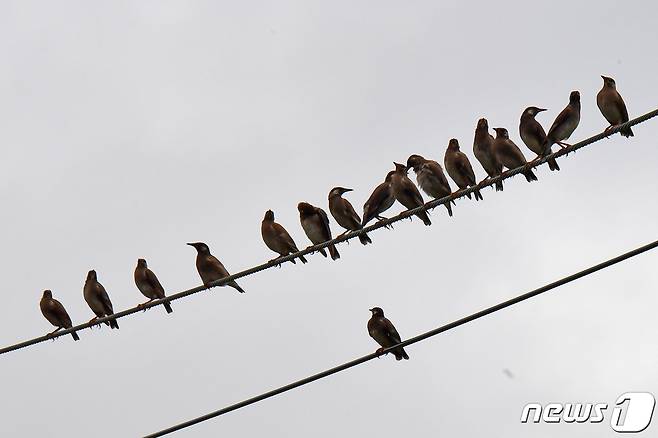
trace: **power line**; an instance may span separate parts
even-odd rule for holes
[[[455,328],[534,297],[543,293],[591,274],[658,247],[658,240],[583,270],[521,295],[442,326],[411,338],[396,345],[383,350],[381,354],[387,353],[399,347],[404,347],[427,339],[444,332]],[[160,437],[247,406],[285,392],[348,369],[379,357],[378,353],[372,353],[289,384],[221,409],[148,435],[144,438],[151,438]]]
[[[251,268],[247,269],[211,283],[207,286],[203,285],[173,294],[165,298],[154,300],[144,305],[130,308],[99,319],[92,323],[86,323],[75,326],[70,329],[61,330],[51,335],[45,335],[11,345],[0,349],[0,355],[13,351],[24,348],[62,336],[69,334],[74,331],[80,331],[110,320],[121,318],[164,303],[183,298],[210,288],[223,285],[231,281],[274,267],[291,260],[317,251],[330,245],[344,242],[356,238],[361,235],[384,227],[388,227],[394,223],[410,217],[421,211],[425,211],[466,196],[471,193],[512,177],[522,172],[526,168],[522,166],[508,171],[499,176],[485,180],[475,186],[457,191],[448,196],[430,201],[419,207],[405,211],[393,217],[379,221],[360,230],[350,232],[323,243],[311,246],[305,249]],[[658,108],[605,132],[600,133],[549,155],[531,164],[533,168],[546,163],[549,159],[561,157],[608,137],[627,127],[631,127],[644,122],[658,115]]]

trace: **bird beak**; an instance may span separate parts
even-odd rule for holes
[[[350,188],[343,188],[343,192],[349,192],[354,190]]]
[[[601,78],[604,80],[608,79],[606,78],[608,77],[606,77],[602,75],[601,74]]]
[[[372,307],[371,309],[369,309],[370,312],[374,312],[373,311]]]
[[[193,247],[195,247],[195,244],[193,243],[187,243],[185,244]]]
[[[538,107],[537,112],[540,112],[547,111],[547,109],[539,108]]]

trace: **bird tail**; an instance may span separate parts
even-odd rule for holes
[[[399,349],[393,352],[395,355],[396,360],[403,360],[401,359],[409,360],[409,357],[405,350],[402,348]]]
[[[239,292],[241,293],[245,293],[245,292],[235,281],[231,281],[228,285],[234,288]]]
[[[526,178],[528,182],[537,181],[538,179],[531,169],[526,169],[528,170],[524,170],[523,173]]]
[[[501,181],[497,181],[495,184],[495,190],[498,191],[503,191],[503,182]]]
[[[559,171],[560,169],[555,159],[554,158],[548,160],[549,168],[552,171]]]
[[[164,302],[163,305],[168,314],[173,312],[173,310],[169,302]]]
[[[365,233],[360,235],[359,234],[359,239],[362,244],[365,245],[372,243],[372,242],[369,236]]]
[[[71,332],[71,335],[75,341],[79,341],[80,339],[77,333],[74,331],[75,332]]]
[[[308,262],[306,258],[302,255],[303,256],[299,256],[300,261],[304,264],[306,264]]]
[[[112,329],[119,329],[119,327],[118,323],[116,319],[109,321],[109,324]]]
[[[471,193],[467,193],[466,195],[470,201],[471,198],[472,199]],[[476,198],[477,200],[477,197]]]
[[[331,256],[332,260],[336,260],[340,258],[340,255],[336,247],[333,244],[328,247],[329,248],[329,252]]]
[[[634,136],[634,134],[631,128],[632,127],[630,127],[620,130],[620,134],[625,137],[630,137]]]
[[[426,211],[421,211],[417,213],[416,212],[416,216],[420,218],[424,223],[426,226],[430,226],[431,224],[431,222]],[[450,213],[450,209],[451,210],[449,206],[448,207]]]
[[[452,207],[451,208],[450,202],[447,203],[443,205],[445,205],[447,210],[448,210],[449,216],[451,217],[453,216]]]
[[[296,261],[293,259],[289,260],[294,264],[296,264]]]
[[[483,200],[483,197],[480,191],[478,190],[474,190],[474,192],[473,192],[475,196],[476,201],[479,200]]]

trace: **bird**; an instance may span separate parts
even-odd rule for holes
[[[349,231],[356,231],[362,229],[361,219],[355,211],[351,203],[346,199],[342,197],[343,194],[354,190],[349,188],[335,187],[330,191],[328,196],[329,210],[331,214],[339,225],[347,230],[344,234]],[[372,242],[369,236],[365,233],[358,236],[360,241],[364,246]]]
[[[83,295],[85,300],[96,316],[89,322],[93,322],[99,318],[113,315],[113,307],[108,294],[102,284],[98,282],[96,270],[90,270],[87,275],[83,290]],[[120,329],[116,319],[109,320],[104,323],[114,329]]]
[[[557,117],[548,132],[546,140],[546,150],[550,149],[551,146],[556,143],[563,147],[571,146],[563,141],[568,139],[578,126],[580,119],[581,104],[580,101],[580,94],[577,90],[570,93],[569,103]]]
[[[473,151],[476,158],[480,163],[487,174],[485,179],[496,177],[501,175],[503,166],[497,159],[493,153],[492,146],[493,146],[494,138],[489,134],[488,127],[488,121],[484,118],[480,118],[476,127],[473,147]],[[498,180],[495,184],[495,191],[503,191],[503,182]]]
[[[320,244],[332,239],[328,216],[324,210],[305,202],[298,203],[298,210],[300,214],[300,221],[305,233],[314,245]],[[336,260],[340,258],[340,254],[333,243],[328,247],[332,260]],[[323,256],[327,257],[325,250],[322,247],[319,251]]]
[[[364,205],[363,210],[363,216],[362,225],[365,226],[368,222],[374,218],[381,220],[386,219],[380,215],[389,208],[396,202],[392,192],[391,183],[392,176],[396,171],[390,171],[386,176],[384,182],[380,183],[374,190]]]
[[[137,262],[137,265],[134,272],[134,280],[138,290],[150,300],[145,303],[139,305],[140,307],[156,299],[161,299],[166,297],[165,292],[163,287],[154,273],[148,267],[145,259],[140,258]],[[165,301],[163,305],[168,314],[174,312],[169,302]]]
[[[551,149],[546,147],[546,134],[542,126],[535,118],[537,114],[546,110],[546,109],[530,106],[524,110],[520,118],[519,131],[521,139],[530,150],[537,154],[537,160],[551,153]],[[559,171],[560,169],[555,159],[551,158],[548,162],[550,171]]]
[[[406,176],[406,169],[413,168],[418,184],[423,191],[430,196],[436,199],[442,198],[448,196],[452,193],[449,183],[439,163],[433,160],[429,160],[419,155],[415,154],[408,157],[404,173]],[[450,201],[444,204],[450,216],[453,215]]]
[[[398,163],[394,163],[395,167],[395,170],[391,178],[391,188],[395,199],[408,209],[413,209],[424,205],[424,201],[418,189],[408,177],[407,174],[407,168],[405,165]],[[423,221],[423,223],[427,226],[431,225],[431,222],[426,211],[421,211],[415,214]]]
[[[468,187],[477,185],[473,169],[468,158],[464,153],[460,151],[458,140],[453,138],[449,142],[447,149],[444,156],[444,164],[447,172],[460,189],[465,189]],[[483,198],[479,190],[474,190],[475,200],[482,200]],[[469,192],[466,196],[471,200],[471,195]]]
[[[597,95],[597,105],[605,118],[611,125],[605,130],[607,131],[619,125],[629,121],[628,112],[624,101],[616,88],[616,82],[612,77],[601,76],[604,82],[603,86]],[[620,134],[626,137],[634,136],[631,127],[620,130]]]
[[[261,226],[261,233],[263,240],[268,248],[277,253],[282,257],[299,251],[294,241],[284,227],[275,221],[274,211],[268,210],[263,218]],[[303,255],[298,257],[303,264],[307,263],[307,260]],[[294,259],[289,260],[294,264],[296,263]]]
[[[187,243],[187,245],[194,247],[197,251],[196,262],[196,267],[204,285],[207,286],[211,283],[226,277],[230,275],[222,263],[214,256],[210,252],[208,245],[202,242]],[[224,286],[228,285],[232,287],[242,294],[246,292],[239,286],[235,280],[232,280],[227,283],[221,285]]]
[[[45,290],[40,301],[40,308],[43,315],[53,326],[58,327],[54,331],[49,333],[48,335],[52,335],[62,329],[68,329],[72,327],[72,322],[70,317],[62,304],[57,300],[53,298],[51,290]],[[77,333],[74,331],[70,334],[76,342],[80,339]]]
[[[399,334],[391,322],[384,315],[384,311],[378,307],[373,307],[375,308],[369,309],[372,315],[367,324],[368,334],[382,347],[377,350],[376,354],[381,354],[384,349],[394,346],[402,342]],[[395,356],[396,360],[409,359],[409,357],[404,348],[400,347],[391,351]]]
[[[511,170],[521,166],[527,166],[528,164],[523,154],[516,144],[510,139],[506,128],[494,128],[497,135],[494,141],[493,150],[496,157],[504,166]],[[530,167],[526,167],[522,172],[528,182],[536,181],[538,179]]]

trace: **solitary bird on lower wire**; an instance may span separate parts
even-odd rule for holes
[[[382,220],[387,219],[381,216],[382,213],[390,208],[395,203],[395,198],[393,195],[391,185],[391,179],[395,171],[390,171],[386,176],[384,182],[380,183],[374,190],[371,195],[365,203],[363,209],[363,216],[362,225],[364,226],[371,220],[375,218]]]
[[[548,132],[546,142],[546,149],[549,149],[552,145],[556,143],[562,147],[567,147],[572,145],[562,142],[569,138],[579,124],[581,108],[580,95],[579,91],[572,91],[570,94],[569,103],[557,117]]]
[[[378,307],[373,308],[368,310],[373,314],[367,324],[368,334],[382,347],[377,350],[377,354],[381,354],[384,349],[394,346],[402,342],[399,334],[391,322],[385,317],[382,309]],[[409,359],[409,357],[404,348],[400,347],[391,351],[395,356],[396,360]]]
[[[444,156],[444,164],[447,172],[460,189],[465,189],[471,186],[477,185],[475,174],[468,158],[464,153],[460,151],[458,140],[453,138],[449,142],[447,149]],[[482,200],[483,198],[479,190],[474,190],[475,200]],[[472,195],[468,192],[467,196],[470,200]]]
[[[494,141],[493,148],[494,154],[501,164],[511,170],[523,166],[527,166],[522,172],[528,182],[536,181],[538,179],[529,166],[525,157],[519,148],[510,138],[506,128],[494,128],[497,135]]]
[[[521,139],[530,150],[537,154],[537,159],[544,157],[552,152],[550,148],[546,148],[546,134],[542,126],[535,118],[537,114],[547,110],[545,109],[532,106],[525,109],[520,118],[519,131]],[[553,171],[559,171],[560,169],[555,159],[548,160],[549,169]]]
[[[616,88],[616,82],[612,77],[601,76],[604,82],[603,86],[597,95],[597,105],[603,115],[610,125],[606,130],[607,131],[619,125],[629,121],[628,112],[624,101]],[[627,137],[635,136],[630,127],[620,130],[620,135]]]
[[[93,322],[99,318],[113,315],[113,307],[108,294],[102,284],[98,282],[96,270],[90,270],[88,273],[83,290],[83,295],[87,303],[96,316],[89,322]],[[114,329],[119,329],[118,321],[114,319],[104,323]]]
[[[72,321],[64,307],[59,301],[53,298],[51,290],[45,290],[40,301],[40,308],[43,315],[53,326],[58,327],[54,331],[49,333],[50,336],[62,329],[67,329],[72,327]],[[77,333],[75,331],[70,334],[76,342],[80,339]]]
[[[407,161],[406,168],[413,168],[418,184],[422,190],[432,198],[437,199],[449,196],[452,192],[448,180],[445,175],[442,168],[439,163],[433,160],[426,159],[419,155],[415,154],[410,156]],[[444,204],[450,216],[453,215],[450,202]]]
[[[329,209],[331,214],[339,225],[347,230],[344,234],[349,231],[356,231],[362,229],[361,219],[355,211],[351,203],[346,199],[342,197],[343,194],[353,190],[351,189],[340,187],[335,187],[330,192],[328,196]],[[365,245],[372,242],[369,236],[365,233],[358,236],[361,243]]]
[[[328,216],[324,210],[305,202],[298,203],[298,210],[300,214],[300,222],[305,233],[311,242],[315,245],[328,241],[332,239]],[[328,246],[332,260],[340,259],[340,255],[334,244]],[[319,251],[324,257],[328,257],[323,247]]]
[[[407,168],[405,165],[398,163],[394,163],[395,169],[391,179],[391,184],[392,192],[396,200],[408,209],[413,209],[424,205],[423,199],[419,191],[412,181],[407,177]],[[420,218],[426,226],[432,225],[427,213],[427,211],[420,211],[415,215]]]
[[[194,247],[197,250],[196,267],[204,285],[208,285],[213,282],[226,277],[230,275],[224,266],[216,257],[211,254],[208,246],[202,242],[187,243],[187,245]],[[239,286],[235,280],[233,280],[221,286],[231,286],[239,292],[244,293],[246,292]]]
[[[276,222],[273,210],[268,210],[263,218],[261,226],[261,232],[263,240],[268,248],[277,253],[282,257],[299,251],[294,241],[284,227]],[[307,263],[307,259],[303,256],[299,256],[300,261],[303,263]],[[296,263],[294,259],[289,260],[294,264]]]
[[[475,156],[487,174],[485,179],[496,177],[501,175],[503,166],[497,159],[493,151],[493,145],[494,139],[488,130],[488,121],[484,118],[480,118],[476,127],[473,146],[473,151]],[[503,182],[499,181],[495,183],[495,191],[503,191]]]
[[[157,277],[148,267],[146,260],[141,258],[137,260],[137,265],[134,272],[134,280],[137,287],[140,292],[150,300],[145,303],[138,306],[141,306],[147,304],[156,299],[161,299],[166,297],[164,289]],[[164,301],[163,305],[168,314],[174,312],[169,302]]]

